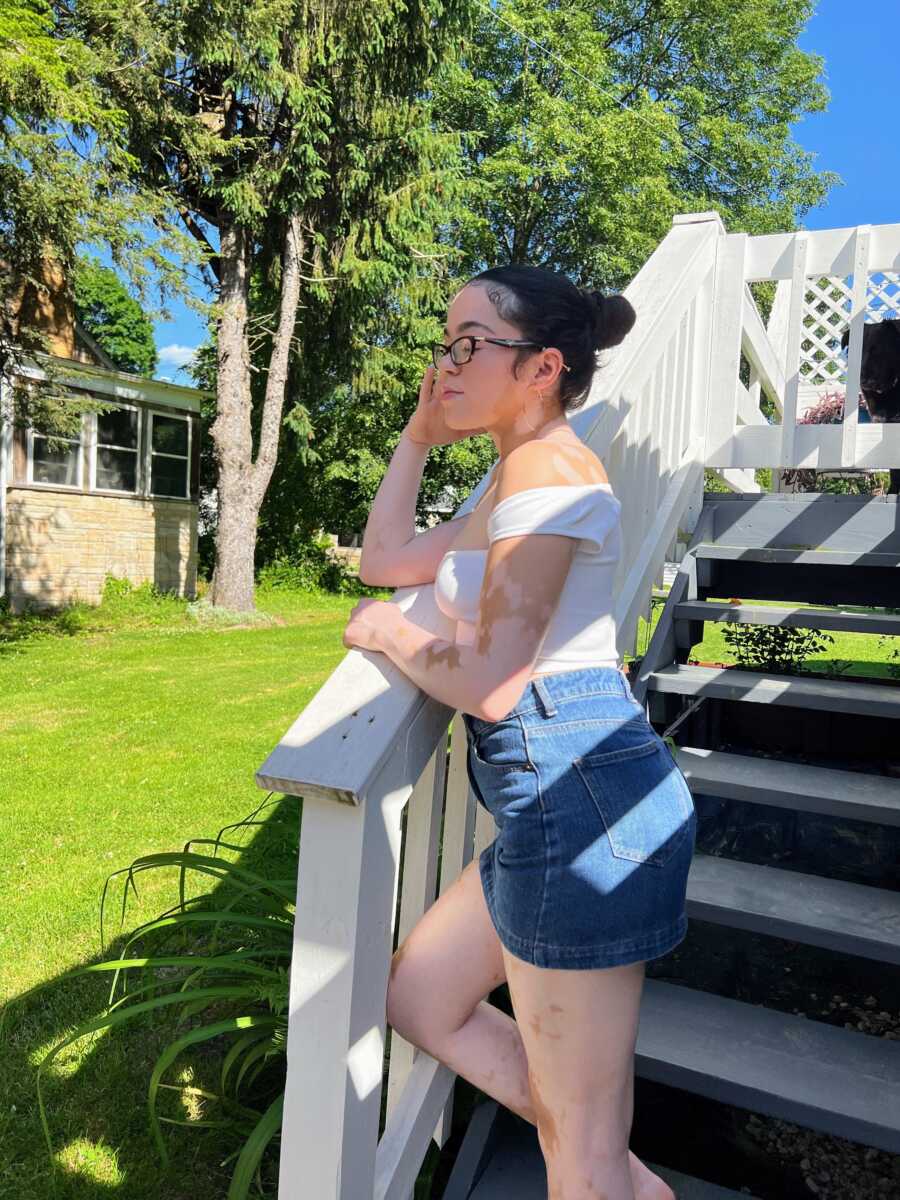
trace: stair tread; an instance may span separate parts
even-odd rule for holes
[[[801,546],[793,547],[766,547],[726,544],[718,542],[703,542],[691,547],[691,552],[696,558],[709,559],[721,559],[809,565],[880,567],[900,567],[900,551],[866,551],[814,549]]]
[[[850,632],[900,635],[900,615],[856,612],[833,608],[818,608],[802,606],[785,607],[770,605],[732,604],[727,601],[689,600],[674,605],[674,619],[679,620],[695,620],[725,623],[729,622],[800,628],[833,629]]]
[[[774,936],[900,964],[900,893],[850,882],[705,854],[696,853],[690,869],[687,894],[689,916],[733,927],[763,932]]]
[[[650,978],[644,985],[635,1067],[641,1076],[894,1152],[900,1151],[900,1043]]]
[[[753,755],[739,754],[683,746],[676,748],[675,759],[694,793],[781,805],[802,810],[894,825],[900,824],[900,780],[873,774],[793,762]]]
[[[495,1113],[493,1124],[495,1139],[485,1154],[475,1187],[470,1189],[469,1180],[461,1177],[472,1173],[463,1168],[458,1179],[455,1167],[445,1191],[445,1200],[514,1200],[547,1200],[546,1169],[534,1126],[506,1110],[497,1111],[496,1102],[489,1101],[476,1110],[477,1115],[484,1109],[493,1109]],[[647,1166],[672,1187],[679,1200],[755,1200],[748,1192],[738,1192],[646,1160]],[[468,1129],[457,1160],[464,1160],[469,1133]]]
[[[690,695],[700,695],[758,703],[772,703],[797,707],[820,707],[833,711],[900,717],[900,688],[885,684],[873,684],[851,680],[818,678],[812,675],[784,675],[747,671],[735,667],[713,668],[681,664],[671,664],[654,671],[649,677],[647,686],[656,691]]]

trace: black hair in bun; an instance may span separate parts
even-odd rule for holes
[[[602,292],[583,290],[564,274],[524,264],[513,264],[483,271],[468,282],[487,288],[488,297],[502,319],[519,329],[523,338],[539,346],[559,348],[567,368],[560,377],[559,398],[564,411],[569,412],[581,406],[588,396],[597,368],[597,351],[620,344],[635,322],[635,312],[629,301],[622,295],[603,296]],[[511,355],[511,368],[515,372],[534,350],[522,348]]]
[[[607,296],[596,289],[585,293],[589,305],[595,346],[597,350],[604,350],[620,344],[633,327],[636,317],[635,309],[624,296],[619,294]]]

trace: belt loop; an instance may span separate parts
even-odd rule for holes
[[[550,718],[554,717],[557,713],[557,709],[543,679],[539,676],[532,679],[534,686],[544,713],[545,717]]]

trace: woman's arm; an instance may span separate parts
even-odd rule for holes
[[[358,573],[363,577],[377,575],[380,561],[387,559],[416,536],[415,521],[416,501],[430,446],[413,441],[405,429],[392,456],[391,461],[376,495],[366,524]]]

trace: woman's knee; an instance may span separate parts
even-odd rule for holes
[[[409,1042],[426,1049],[433,1043],[438,1032],[429,1016],[427,974],[415,960],[415,955],[409,953],[409,945],[404,941],[392,957],[386,1002],[386,1017],[388,1024]]]

